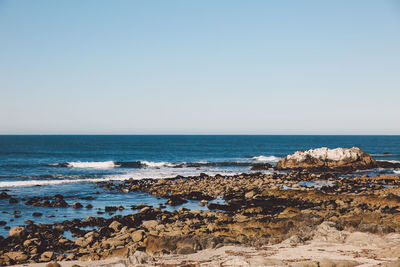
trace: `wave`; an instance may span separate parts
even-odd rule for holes
[[[398,169],[396,170],[392,171],[397,174],[400,174],[400,169]]]
[[[63,163],[59,166],[65,167],[76,168],[90,168],[103,169],[107,169],[116,167],[116,166],[115,162],[111,161],[97,162],[83,162],[79,161],[77,162],[71,162]]]
[[[158,162],[144,161],[140,161],[141,164],[148,167],[154,168],[169,167],[174,167],[178,165],[168,162]]]
[[[280,157],[272,156],[265,156],[262,155],[258,156],[252,157],[253,160],[261,162],[277,162],[281,159]]]
[[[68,162],[62,163],[48,164],[48,166],[60,167],[75,168],[93,168],[100,169],[123,168],[179,168],[188,168],[211,167],[223,167],[246,166],[251,166],[258,162],[234,162],[208,162],[204,161],[194,162],[180,162],[176,163],[166,162],[137,161],[132,162],[108,161],[103,162]]]
[[[92,168],[101,169],[124,168],[182,168],[217,167],[223,167],[246,166],[252,166],[257,163],[271,162],[269,163],[277,162],[282,158],[274,156],[267,156],[261,155],[259,156],[255,156],[251,158],[243,159],[238,159],[234,161],[220,161],[210,162],[206,161],[184,162],[174,162],[160,161],[160,162],[141,160],[143,161],[94,161],[92,162],[88,161],[84,162],[82,161],[48,164],[48,166],[64,167],[73,168]]]
[[[55,185],[66,184],[74,183],[93,182],[101,182],[114,180],[118,181],[127,179],[123,177],[107,177],[105,178],[97,178],[77,179],[73,179],[51,180],[40,180],[18,181],[14,181],[0,182],[0,188],[7,187],[16,187],[35,186]]]
[[[398,160],[389,160],[386,162],[395,163],[400,163],[400,161]]]

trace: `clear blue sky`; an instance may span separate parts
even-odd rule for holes
[[[42,133],[157,134],[191,133],[244,134],[400,134],[400,1],[370,0],[348,1],[237,1],[233,0],[187,1],[79,1],[10,1],[0,1],[0,134]]]

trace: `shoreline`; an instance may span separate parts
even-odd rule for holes
[[[299,182],[313,182],[325,179],[332,174],[301,172],[292,171],[285,174],[270,174],[254,173],[229,176],[204,176],[185,178],[133,180],[117,182],[97,183],[109,192],[117,190],[129,194],[129,192],[143,192],[165,198],[170,205],[177,205],[188,200],[197,200],[208,206],[208,211],[180,209],[171,212],[145,205],[138,207],[138,212],[125,216],[117,215],[109,219],[99,217],[64,222],[51,225],[28,225],[12,241],[17,247],[30,240],[37,238],[53,240],[46,245],[55,248],[64,242],[61,250],[70,255],[66,256],[55,253],[46,260],[41,253],[35,261],[70,260],[97,260],[114,256],[127,257],[137,251],[144,251],[150,255],[157,255],[161,252],[167,252],[173,255],[191,254],[207,249],[215,250],[220,246],[244,246],[256,248],[279,244],[296,235],[302,240],[312,240],[312,236],[307,235],[326,221],[330,221],[336,230],[352,232],[360,231],[382,236],[400,230],[400,216],[398,195],[400,199],[399,176],[353,177],[335,177],[335,185],[324,185],[318,188],[311,184],[299,185]],[[73,241],[64,239],[54,242],[57,236],[61,236],[63,231],[83,228],[89,226],[96,230],[78,230],[73,233],[80,237]],[[220,196],[224,199],[222,203],[214,203],[210,200]],[[26,230],[30,231],[35,235],[30,237]]]
[[[61,221],[48,224],[36,223],[32,220],[26,220],[24,226],[17,226],[11,229],[8,237],[0,240],[0,265],[8,265],[40,262],[65,261],[95,262],[115,258],[121,259],[120,266],[127,266],[141,263],[167,266],[178,266],[192,260],[197,262],[187,266],[211,266],[217,262],[231,266],[260,266],[277,265],[306,266],[354,266],[362,264],[369,266],[397,260],[400,249],[400,176],[381,174],[374,176],[365,175],[357,176],[357,170],[365,170],[372,167],[394,167],[392,162],[378,162],[357,147],[348,149],[340,148],[332,150],[325,148],[297,152],[284,158],[275,165],[273,169],[286,171],[269,173],[255,172],[232,175],[208,175],[204,173],[188,177],[179,176],[168,179],[151,179],[95,182],[95,188],[110,196],[117,194],[128,197],[140,193],[156,198],[160,206],[156,207],[143,203],[129,206],[137,212],[128,212],[124,215],[114,215],[117,211],[126,209],[123,205],[107,206],[96,214],[108,213],[111,217],[91,217]],[[85,207],[80,202],[68,203],[60,192],[51,197],[35,197],[24,200],[26,205],[38,206],[42,208],[73,208],[79,210]],[[1,197],[14,204],[19,201],[3,191]],[[203,210],[181,206],[191,201],[197,203]],[[255,166],[258,170],[271,169],[271,164]],[[209,262],[200,255],[211,255],[217,257]],[[96,199],[91,195],[78,198],[84,200]],[[89,203],[85,209],[94,208]],[[71,233],[70,238],[65,235],[66,231]],[[167,206],[177,208],[168,210]]]

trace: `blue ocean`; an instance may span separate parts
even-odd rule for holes
[[[214,135],[64,135],[22,135],[0,135],[0,194],[3,190],[19,201],[10,205],[9,199],[0,199],[0,220],[7,223],[0,227],[0,235],[7,236],[9,227],[24,224],[24,220],[32,220],[36,223],[47,223],[91,216],[112,216],[116,214],[102,213],[105,206],[122,205],[126,209],[116,212],[122,215],[134,212],[128,207],[142,203],[157,206],[166,201],[146,194],[136,193],[105,192],[93,182],[114,180],[175,177],[179,175],[184,176],[193,176],[201,173],[214,174],[235,174],[250,171],[251,166],[257,163],[275,163],[282,157],[299,150],[322,147],[332,148],[357,146],[372,155],[375,159],[400,162],[400,136],[310,136]],[[95,208],[85,209],[36,207],[24,204],[26,200],[34,196],[52,196],[56,194],[62,194],[70,205],[77,200],[84,205],[92,204]],[[183,205],[189,208],[205,209],[193,201]],[[400,170],[393,169],[386,172],[398,174]],[[33,217],[33,212],[40,212],[43,216]],[[94,196],[93,200],[81,199],[88,196]],[[381,170],[372,170],[369,172],[378,172]]]

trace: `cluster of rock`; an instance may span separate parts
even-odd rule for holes
[[[32,262],[44,262],[68,260],[96,260],[118,257],[127,258],[131,261],[139,262],[139,254],[141,259],[165,253],[189,254],[201,250],[236,244],[258,247],[278,243],[294,235],[301,241],[312,239],[319,224],[330,220],[330,227],[350,231],[360,231],[381,234],[400,231],[400,178],[395,175],[364,176],[358,177],[341,176],[337,173],[319,172],[323,170],[335,170],[346,171],[376,167],[380,164],[358,148],[342,149],[321,148],[295,153],[281,160],[274,168],[291,172],[266,174],[261,172],[226,176],[221,175],[209,176],[204,174],[194,177],[179,177],[172,179],[159,179],[129,180],[118,182],[102,182],[95,184],[107,191],[117,190],[124,193],[137,192],[145,192],[165,199],[165,205],[178,206],[190,200],[197,201],[203,206],[207,205],[208,211],[188,210],[182,207],[171,212],[164,210],[164,204],[157,208],[142,204],[130,207],[138,212],[125,216],[118,215],[109,219],[89,217],[83,220],[74,220],[51,224],[36,224],[32,221],[26,221],[27,225],[12,228],[7,238],[0,237],[0,265],[22,264]],[[43,207],[69,207],[62,195],[57,194],[51,197],[35,197],[25,200],[25,204]],[[125,208],[110,206],[105,208],[105,212],[111,213]],[[1,192],[0,198],[19,201],[5,192]],[[77,240],[69,240],[63,236],[69,230]],[[271,168],[267,163],[253,167],[260,170]],[[79,209],[84,207],[78,202],[74,202],[71,207]],[[312,183],[318,181],[326,181],[322,186],[315,187]],[[89,226],[93,230],[83,230]]]
[[[400,188],[396,187],[384,188],[383,184],[400,185],[399,176],[388,176],[349,178],[335,178],[335,184],[317,189],[311,186],[299,185],[298,181],[321,179],[326,178],[324,174],[315,174],[304,172],[293,172],[288,174],[268,174],[256,173],[231,176],[206,176],[188,178],[153,180],[131,180],[118,183],[109,182],[98,184],[109,190],[119,190],[126,193],[140,191],[163,197],[171,203],[192,200],[198,200],[208,205],[210,211],[190,210],[180,208],[172,212],[144,205],[137,206],[138,212],[125,216],[115,216],[110,219],[89,217],[83,220],[75,220],[52,224],[36,224],[32,222],[28,225],[11,229],[9,237],[0,240],[0,265],[19,264],[29,262],[46,262],[54,260],[95,260],[113,257],[126,257],[134,255],[138,251],[143,251],[150,255],[156,255],[162,253],[176,253],[185,254],[208,248],[214,248],[230,244],[242,244],[254,246],[261,246],[279,242],[295,234],[304,240],[309,239],[316,226],[327,220],[332,221],[338,229],[343,229],[385,233],[400,231]],[[66,231],[71,231],[78,239],[69,241],[62,235]],[[212,200],[218,197],[223,197],[224,203],[216,203]],[[293,188],[291,190],[282,190],[284,186]],[[81,230],[89,226],[95,230]]]

